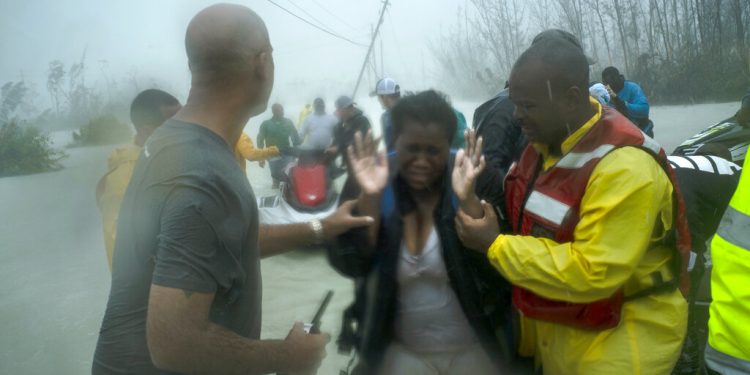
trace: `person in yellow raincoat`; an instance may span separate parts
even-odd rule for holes
[[[298,117],[298,121],[295,127],[299,130],[302,126],[308,116],[313,112],[313,108],[312,104],[308,103],[306,103],[303,108],[300,112]]]
[[[108,171],[98,182],[96,193],[96,199],[102,218],[105,246],[109,269],[112,267],[112,258],[118,218],[120,207],[142,148],[145,142],[155,129],[179,110],[181,106],[178,100],[173,96],[163,91],[155,89],[148,89],[138,94],[131,104],[130,116],[137,133],[132,143],[116,149],[108,157]]]
[[[274,146],[263,148],[256,148],[251,138],[246,133],[242,133],[235,147],[235,157],[238,161],[242,170],[246,170],[246,161],[258,161],[263,168],[266,160],[280,155],[278,148]]]
[[[609,326],[596,328],[564,322],[554,313],[538,320],[522,316],[520,354],[534,356],[545,374],[669,374],[677,361],[686,332],[687,303],[676,286],[659,290],[655,286],[677,279],[672,263],[680,259],[673,245],[667,245],[665,239],[676,223],[673,208],[673,184],[657,160],[663,152],[655,141],[643,135],[611,109],[605,109],[588,95],[588,65],[581,49],[562,38],[553,38],[531,46],[516,63],[510,77],[510,97],[515,105],[514,116],[531,143],[518,165],[530,165],[523,198],[507,200],[507,215],[514,226],[514,234],[500,234],[494,209],[484,202],[483,218],[472,217],[462,211],[457,213],[456,228],[466,247],[486,253],[489,261],[514,287],[514,305],[527,300],[515,298],[517,290],[540,299],[577,306],[590,306],[592,302],[605,301],[622,315]],[[506,198],[512,193],[506,180]],[[567,226],[573,229],[566,234],[560,231]],[[621,305],[611,302],[622,296]],[[580,191],[578,201],[565,199],[574,197]],[[617,141],[621,135],[631,140]]]

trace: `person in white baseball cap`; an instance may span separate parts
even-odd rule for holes
[[[387,151],[390,152],[395,149],[395,140],[392,133],[391,118],[391,108],[393,108],[401,96],[399,84],[392,78],[387,77],[381,79],[377,82],[375,90],[371,94],[371,96],[377,96],[380,103],[384,110],[383,114],[381,116],[381,124],[382,136],[386,146]]]

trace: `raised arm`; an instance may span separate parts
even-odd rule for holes
[[[481,174],[485,167],[485,158],[482,154],[482,146],[483,140],[480,136],[477,140],[474,130],[466,130],[464,133],[465,145],[465,149],[459,150],[456,156],[452,173],[452,188],[458,199],[462,211],[474,218],[481,218],[484,214],[480,201],[475,192],[475,184],[477,177]]]
[[[384,152],[377,150],[377,142],[373,139],[372,132],[368,131],[365,137],[359,132],[355,133],[354,144],[348,146],[347,154],[351,171],[361,191],[357,206],[358,213],[372,218],[375,222],[368,229],[369,244],[371,249],[377,242],[377,234],[379,230],[380,212],[380,199],[383,191],[388,181],[388,164]]]

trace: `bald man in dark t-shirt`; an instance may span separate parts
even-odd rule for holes
[[[143,152],[131,180],[131,186],[123,201],[118,230],[129,235],[117,235],[112,287],[105,320],[102,326],[94,362],[94,373],[162,374],[152,364],[146,343],[146,323],[150,284],[182,289],[186,294],[192,292],[215,293],[210,313],[213,322],[241,335],[258,340],[260,333],[261,288],[257,242],[257,208],[252,190],[245,175],[236,162],[230,148],[221,137],[201,126],[170,119],[152,135]],[[244,225],[245,218],[251,218],[250,225]]]
[[[95,374],[231,374],[312,373],[320,364],[330,337],[326,334],[306,334],[301,323],[295,324],[284,340],[260,340],[261,302],[260,258],[328,239],[353,227],[372,223],[372,218],[355,218],[350,215],[355,202],[344,203],[347,207],[320,221],[282,226],[259,226],[253,191],[231,152],[249,118],[265,111],[274,80],[274,64],[268,34],[262,20],[248,8],[239,5],[219,4],[200,11],[188,25],[185,43],[192,77],[192,84],[187,102],[176,115],[153,134],[140,155],[122,205],[115,247],[111,290],[91,370]]]

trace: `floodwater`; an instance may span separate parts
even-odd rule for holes
[[[100,220],[94,200],[96,182],[105,171],[107,156],[114,146],[69,149],[64,169],[56,172],[0,179],[0,211],[3,215],[0,227],[0,374],[88,374],[109,289],[109,277],[103,245]],[[323,321],[322,329],[332,333],[333,339],[328,348],[328,355],[318,373],[335,375],[345,364],[348,357],[336,354],[335,340],[340,327],[341,311],[352,301],[352,286],[350,281],[338,275],[328,264],[322,251],[288,253],[262,261],[263,290],[263,338],[284,338],[295,320],[309,321],[327,289],[335,290],[335,294]],[[733,114],[737,108],[737,103],[652,107],[656,138],[669,152],[682,141],[700,130]],[[258,197],[271,192],[268,171],[250,162],[248,175]],[[376,125],[381,111],[374,100],[369,99],[362,106]],[[465,113],[469,122],[476,103],[456,103],[456,107]],[[69,133],[54,133],[52,138],[62,147],[69,141]],[[260,119],[254,119],[246,130],[255,139]],[[289,117],[296,120],[296,113],[288,110]]]

